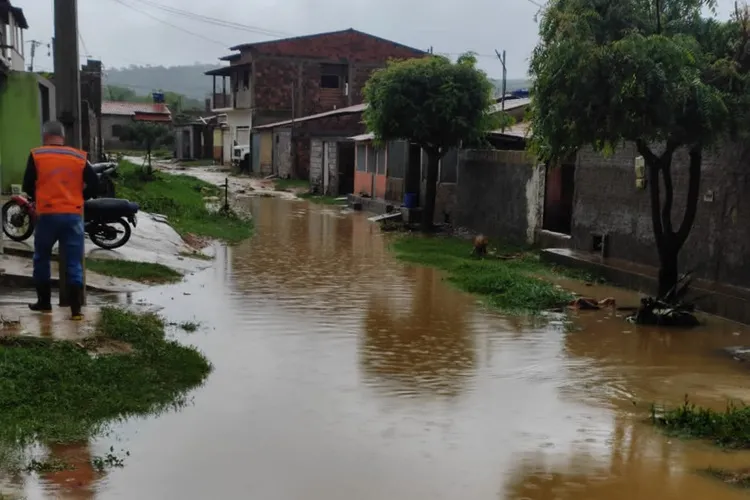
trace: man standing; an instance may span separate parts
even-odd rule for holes
[[[96,192],[97,177],[87,160],[85,152],[64,145],[64,126],[58,122],[53,121],[43,124],[43,146],[33,149],[29,157],[23,183],[23,189],[30,198],[35,200],[38,217],[36,222],[33,263],[33,274],[37,295],[37,302],[28,306],[32,311],[51,312],[51,276],[50,263],[53,245],[57,242],[66,250],[66,262],[61,264],[66,266],[72,319],[77,320],[83,319],[81,309],[83,286],[84,226],[83,221],[84,191]]]

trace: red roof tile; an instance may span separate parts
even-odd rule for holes
[[[133,116],[140,113],[164,115],[172,115],[166,104],[156,103],[140,103],[111,101],[102,101],[102,115],[110,115]]]

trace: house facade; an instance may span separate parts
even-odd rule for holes
[[[28,24],[22,9],[11,4],[9,0],[0,0],[0,74],[9,71],[25,71],[24,46],[24,30],[28,29]]]
[[[103,101],[101,115],[102,140],[104,147],[109,149],[126,148],[128,144],[119,138],[126,127],[134,122],[141,121],[159,123],[171,126],[172,122],[172,115],[166,104],[160,103],[142,103],[111,101]]]
[[[363,100],[362,92],[365,84],[374,70],[384,66],[389,59],[404,59],[425,56],[423,51],[352,29],[340,31],[236,46],[230,49],[236,52],[221,59],[230,65],[205,73],[213,77],[212,111],[227,114],[227,128],[223,137],[225,162],[231,161],[231,148],[235,140],[239,145],[251,145],[250,135],[254,127],[317,114],[361,104]]]
[[[0,0],[0,69],[0,191],[8,192],[13,184],[21,184],[29,150],[41,144],[41,132],[43,123],[56,116],[55,103],[55,90],[52,82],[41,75],[25,71],[25,65],[23,47],[23,30],[29,28],[22,9],[13,6],[6,0]]]

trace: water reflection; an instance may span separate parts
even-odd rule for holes
[[[47,459],[53,461],[68,465],[65,469],[46,472],[40,474],[42,480],[45,484],[45,489],[54,492],[56,498],[75,500],[90,500],[95,498],[95,484],[99,477],[94,470],[92,462],[93,458],[88,441],[77,442],[64,444],[56,443],[49,444],[47,448],[49,452]]]
[[[626,418],[615,417],[613,436],[606,451],[591,448],[585,443],[580,444],[564,455],[539,452],[524,454],[509,477],[499,498],[509,500],[625,500],[637,499],[700,500],[720,498],[727,500],[746,498],[746,493],[729,487],[700,473],[708,464],[718,467],[738,467],[740,463],[746,463],[750,457],[747,453],[731,455],[718,450],[704,449],[698,461],[696,454],[690,453],[691,445],[665,439],[651,428]]]
[[[440,395],[455,396],[464,388],[475,367],[475,335],[466,317],[473,303],[466,297],[445,293],[440,279],[432,269],[421,268],[408,270],[414,276],[409,311],[405,313],[398,312],[398,302],[403,299],[376,292],[371,295],[364,318],[363,339],[360,349],[360,358],[364,372],[381,381],[375,383],[393,386],[393,390],[403,395],[425,392],[429,395]]]

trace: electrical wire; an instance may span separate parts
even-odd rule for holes
[[[121,5],[133,10],[154,20],[178,30],[202,39],[225,47],[229,46],[229,44],[210,38],[177,25],[171,23],[155,16],[145,11],[127,3],[122,0],[111,0]]]
[[[196,13],[186,10],[161,4],[152,0],[134,0],[138,2],[172,14],[179,15],[197,21],[237,30],[251,32],[257,34],[273,37],[282,37],[293,36],[290,33],[281,31],[267,29],[255,26],[244,24]]]

